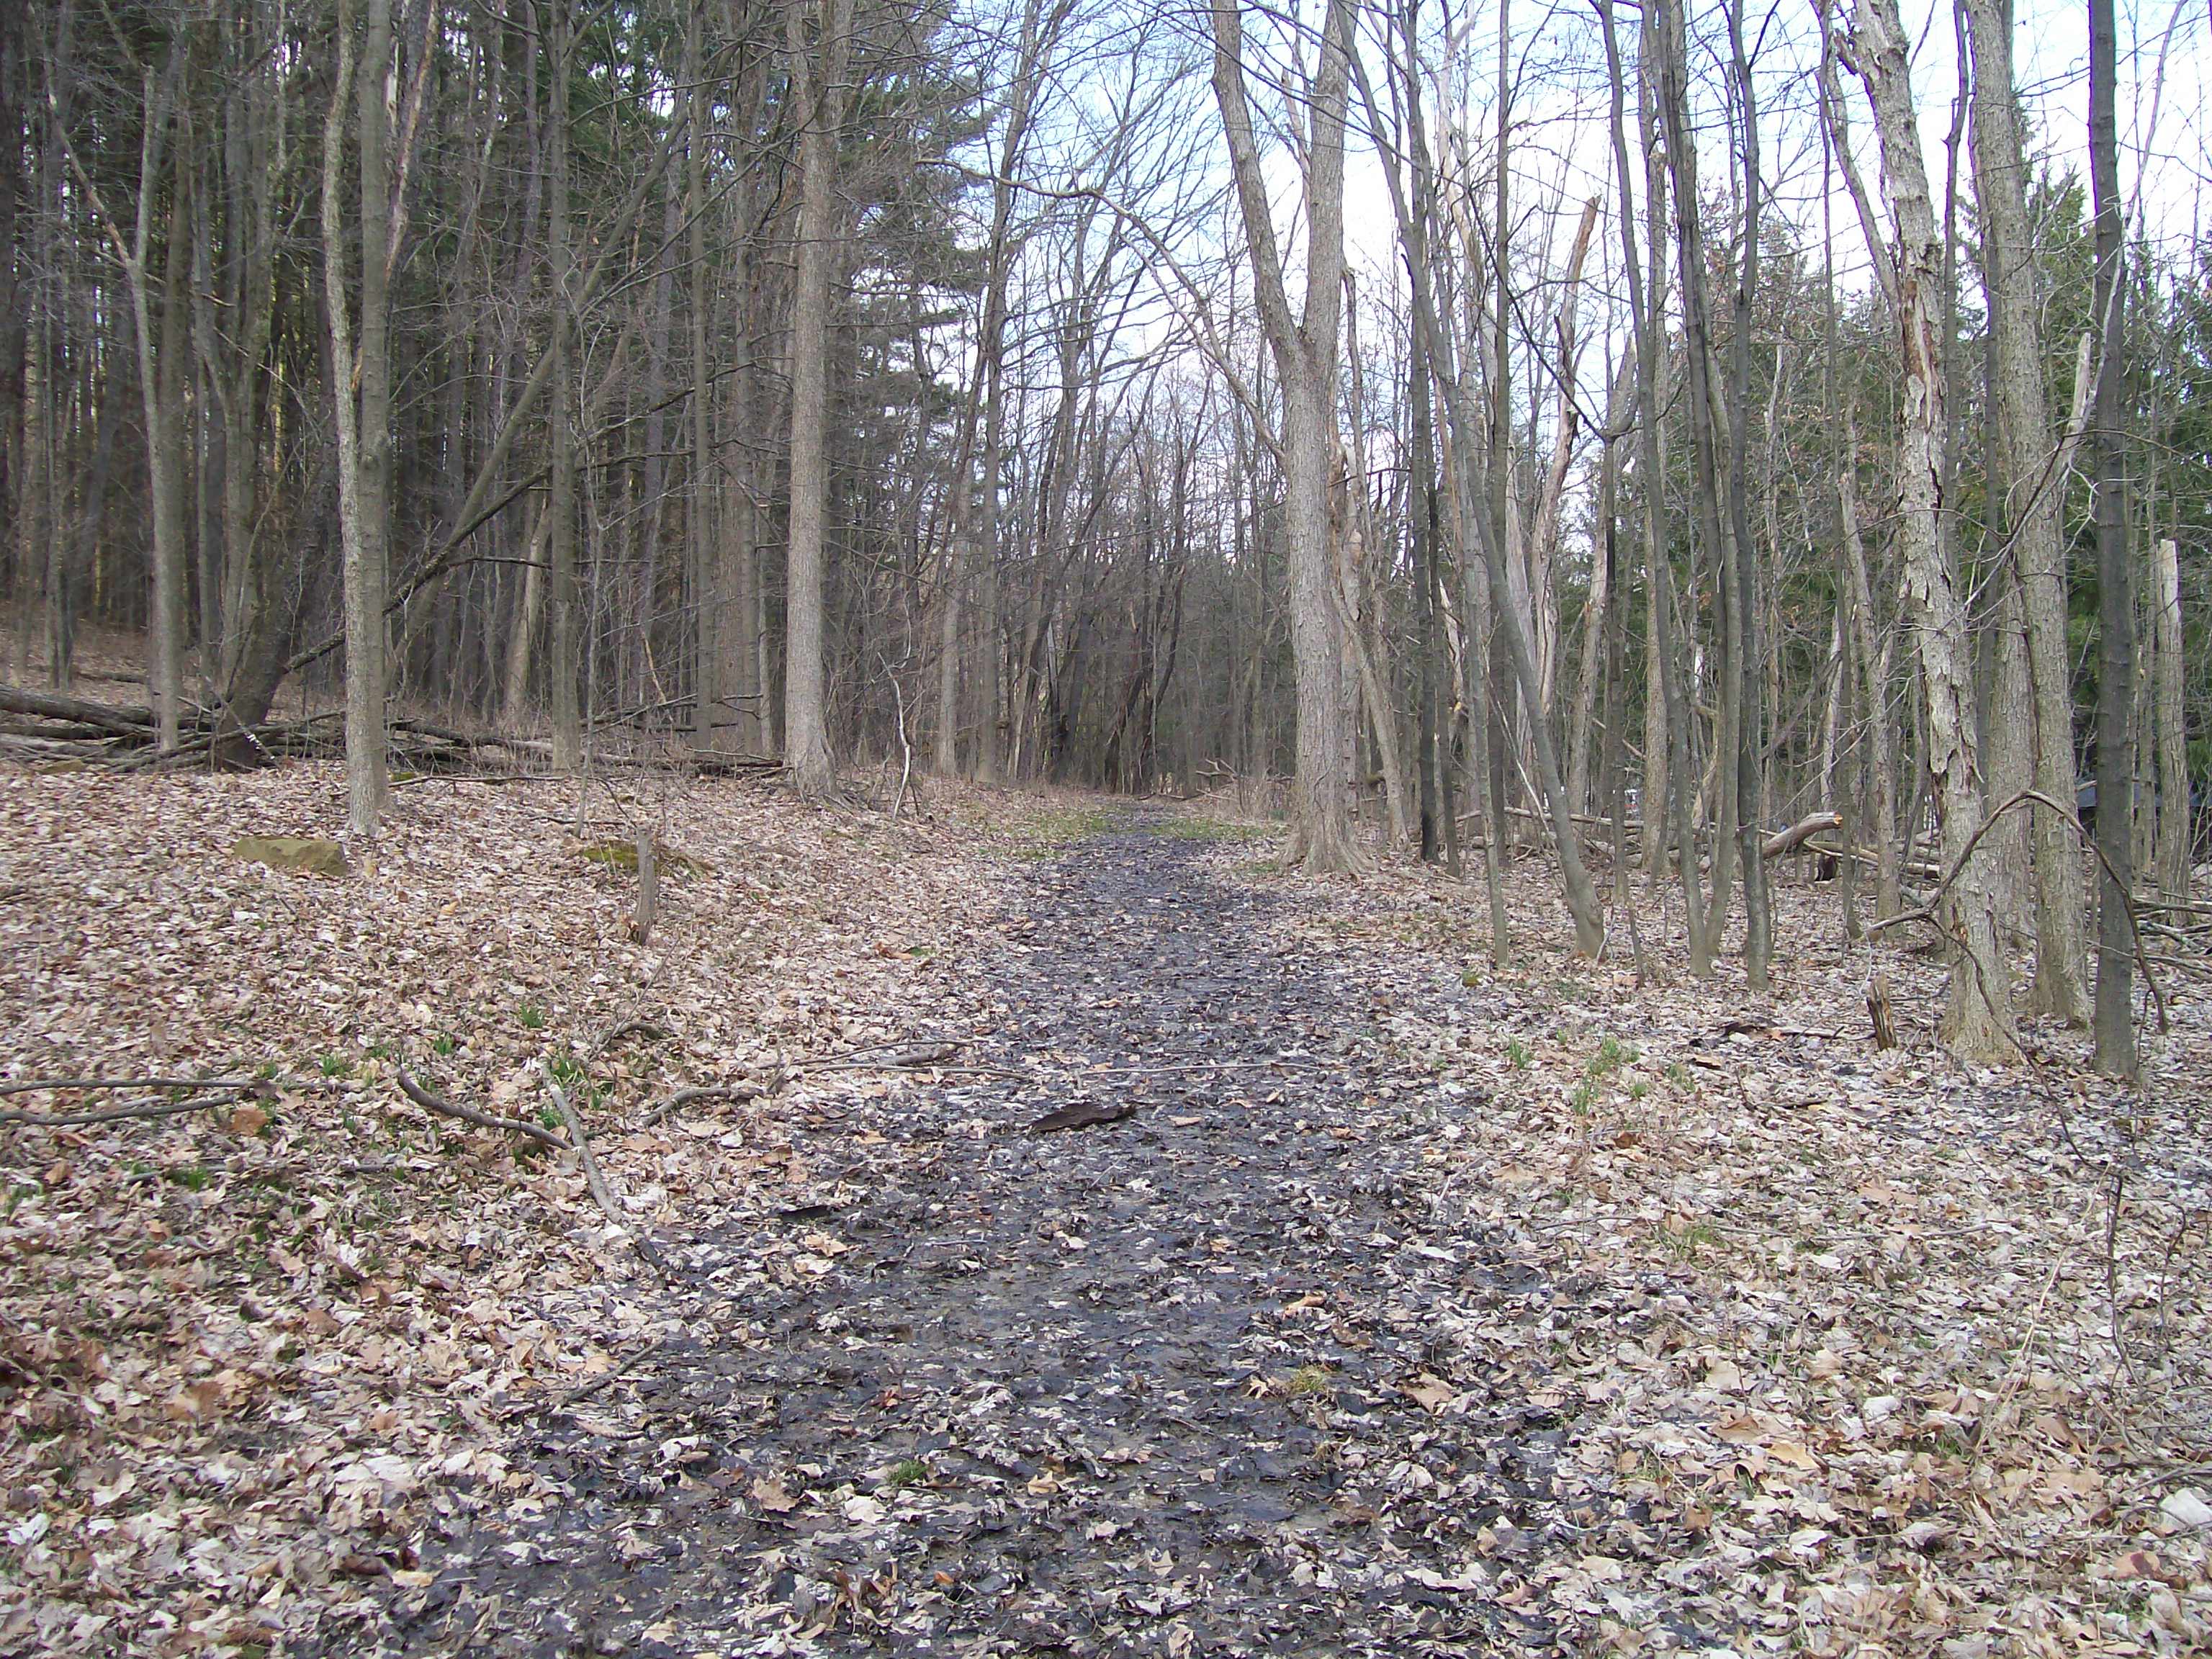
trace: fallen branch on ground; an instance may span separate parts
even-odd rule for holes
[[[550,1083],[546,1085],[556,1109],[568,1133],[569,1143],[578,1153],[592,1199],[610,1219],[623,1226],[623,1219],[588,1143],[588,1135],[565,1091],[559,1085]]]
[[[520,1134],[555,1150],[568,1150],[568,1140],[542,1126],[524,1120],[507,1118],[455,1104],[423,1088],[403,1066],[398,1071],[399,1086],[409,1099],[428,1110],[482,1127]]]
[[[234,1104],[235,1096],[225,1094],[180,1101],[143,1102],[110,1109],[65,1114],[43,1114],[15,1109],[0,1110],[0,1125],[21,1125],[48,1127],[73,1127],[135,1118],[157,1118]]]
[[[763,1097],[789,1079],[790,1073],[781,1073],[766,1084],[748,1082],[729,1085],[689,1087],[677,1091],[662,1103],[650,1109],[641,1121],[641,1127],[653,1127],[686,1105],[703,1100],[746,1102]]]
[[[157,1088],[242,1091],[253,1088],[257,1079],[179,1078],[143,1077],[106,1079],[82,1078],[21,1079],[0,1084],[0,1096],[12,1096],[27,1092],[91,1091]]]
[[[657,1246],[631,1227],[621,1209],[590,1146],[589,1134],[564,1090],[549,1081],[547,1086],[556,1109],[564,1123],[584,1172],[589,1190],[595,1202],[637,1251],[639,1255],[657,1270],[665,1272],[667,1263]]]
[[[1111,1124],[1133,1116],[1138,1109],[1134,1102],[1125,1101],[1109,1103],[1079,1102],[1043,1115],[1028,1126],[1031,1132],[1040,1133],[1066,1131]]]

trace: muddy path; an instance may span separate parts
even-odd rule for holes
[[[1395,1001],[1466,994],[1285,951],[1265,931],[1272,896],[1209,873],[1218,852],[1133,811],[1113,830],[1011,876],[1021,890],[995,956],[968,975],[977,1063],[999,1068],[815,1115],[804,1139],[845,1199],[782,1214],[697,1218],[692,1235],[665,1239],[679,1280],[664,1293],[683,1330],[581,1401],[534,1420],[507,1453],[567,1494],[536,1516],[459,1520],[422,1546],[422,1584],[389,1604],[385,1644],[396,1651],[510,1653],[1413,1654],[1571,1650],[1583,1633],[1542,1617],[1541,1565],[1641,1517],[1559,1502],[1551,1477],[1575,1434],[1528,1377],[1488,1364],[1485,1324],[1571,1326],[1577,1296],[1460,1223],[1423,1159],[1452,1103],[1391,1053],[1378,1021]],[[1043,1113],[1081,1104],[1130,1111],[1118,1121],[1049,1134],[1029,1127]],[[779,1242],[797,1271],[759,1271]]]

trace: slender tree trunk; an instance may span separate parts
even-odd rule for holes
[[[1729,621],[1736,641],[1732,663],[1739,678],[1735,817],[1740,829],[1746,908],[1745,959],[1747,984],[1755,992],[1768,989],[1772,920],[1763,854],[1765,711],[1765,678],[1771,665],[1763,638],[1760,566],[1748,523],[1748,442],[1751,334],[1759,270],[1762,183],[1755,86],[1744,41],[1742,0],[1733,0],[1728,9],[1732,67],[1741,121],[1741,244],[1737,263],[1729,351],[1729,550],[1737,603]]]
[[[179,739],[181,706],[184,547],[181,464],[165,388],[175,372],[163,362],[176,334],[167,319],[181,313],[179,284],[164,284],[162,333],[157,341],[151,308],[147,241],[161,178],[161,150],[174,88],[167,85],[158,94],[150,71],[147,77],[135,250],[127,268],[138,342],[139,374],[146,431],[154,562],[150,611],[152,692],[160,747],[173,751]],[[175,248],[182,220],[181,201],[173,196],[170,242]],[[184,50],[180,41],[172,52],[179,58]]]
[[[1408,343],[1408,399],[1412,412],[1411,479],[1407,496],[1407,520],[1417,592],[1417,724],[1419,823],[1419,854],[1424,862],[1435,862],[1443,852],[1442,813],[1449,810],[1442,800],[1437,669],[1439,594],[1437,565],[1434,436],[1429,384],[1430,368],[1420,330],[1414,330]]]
[[[1659,118],[1656,93],[1661,45],[1658,28],[1648,10],[1640,28],[1639,129],[1647,136],[1644,209],[1649,244],[1648,282],[1628,212],[1620,215],[1624,268],[1628,281],[1638,380],[1638,482],[1645,547],[1650,685],[1660,695],[1657,730],[1647,706],[1645,795],[1642,812],[1649,864],[1656,876],[1664,858],[1662,823],[1669,821],[1671,779],[1673,840],[1684,895],[1686,932],[1692,972],[1700,978],[1710,973],[1711,962],[1694,829],[1690,810],[1689,708],[1675,658],[1672,568],[1664,531],[1664,471],[1662,441],[1664,369],[1661,336],[1663,325],[1666,173],[1656,140]],[[1611,0],[1602,0],[1600,13],[1607,58],[1614,168],[1625,197],[1632,176],[1625,126],[1625,92]]]
[[[1343,700],[1329,523],[1328,484],[1334,449],[1334,392],[1341,293],[1344,134],[1353,9],[1350,0],[1328,0],[1318,69],[1307,103],[1311,117],[1306,157],[1307,256],[1303,316],[1294,320],[1284,285],[1283,265],[1245,93],[1241,18],[1232,0],[1213,0],[1211,15],[1215,50],[1212,81],[1224,121],[1263,327],[1279,369],[1284,403],[1282,443],[1297,709],[1296,852],[1309,871],[1346,869],[1360,860],[1350,817],[1351,781],[1346,771],[1347,717]]]
[[[2058,465],[2045,391],[2041,285],[2033,256],[2026,197],[2027,160],[2014,80],[2011,0],[1966,0],[1973,59],[1972,148],[1983,270],[1989,293],[1998,489],[1991,491],[1996,530],[2008,538],[2023,621],[2032,702],[2033,777],[2037,791],[2058,802],[2071,802],[2077,789],[2070,657],[2068,647],[2063,470]],[[2083,859],[2072,822],[2039,805],[2032,817],[2037,957],[2029,1006],[2077,1025],[2088,1018]]]
[[[836,176],[851,40],[853,0],[816,0],[811,4],[793,4],[787,15],[787,42],[799,111],[799,213],[790,340],[790,502],[787,562],[786,769],[790,785],[802,799],[818,799],[832,793],[835,772],[827,728],[823,633],[829,481],[826,441],[829,416],[830,313],[837,236]],[[816,39],[808,40],[808,13],[817,21]]]
[[[709,101],[702,68],[702,3],[696,0],[686,9],[684,62],[690,87],[685,184],[690,285],[690,483],[686,507],[694,657],[694,743],[710,750],[726,750],[731,744],[718,734],[730,732],[730,678],[724,637],[728,596],[713,514],[719,495],[713,437],[713,378],[707,325],[713,297],[713,278],[707,256],[708,205],[705,184]]]
[[[331,393],[335,420],[340,537],[343,548],[347,696],[345,721],[349,820],[357,834],[373,833],[383,800],[378,776],[382,763],[382,743],[369,740],[376,711],[368,699],[379,653],[367,635],[373,623],[376,643],[381,641],[380,607],[363,608],[374,593],[365,587],[364,524],[361,503],[359,405],[354,384],[355,341],[347,291],[349,270],[343,193],[344,137],[348,109],[354,90],[356,50],[350,4],[342,0],[337,20],[338,58],[331,101],[324,131],[321,210],[326,312],[331,340]]]
[[[1348,270],[1345,275],[1346,343],[1351,392],[1349,438],[1343,460],[1340,509],[1335,541],[1344,634],[1352,655],[1383,783],[1385,814],[1390,850],[1403,848],[1410,832],[1397,712],[1387,646],[1370,594],[1370,555],[1376,544],[1367,487],[1368,470],[1364,434],[1367,415],[1357,324],[1356,283]]]
[[[1611,560],[1594,556],[1583,617],[1575,695],[1570,714],[1568,747],[1570,807],[1579,812],[1589,811],[1591,732],[1603,676],[1602,665],[1613,605]],[[1601,494],[1610,507],[1616,466],[1613,434],[1632,401],[1635,365],[1632,346],[1618,366],[1608,397],[1601,465]],[[1599,534],[1611,534],[1613,519],[1601,514],[1599,521]]]
[[[2192,831],[2186,733],[2183,622],[2176,542],[2166,538],[2159,542],[2155,551],[2152,660],[2152,692],[2156,738],[2154,849],[2152,867],[2160,892],[2169,898],[2185,901],[2189,895]]]
[[[1871,810],[1863,832],[1876,854],[1876,917],[1894,916],[1901,908],[1901,866],[1898,803],[1897,741],[1890,701],[1892,660],[1887,633],[1880,630],[1873,604],[1856,492],[1855,427],[1848,428],[1852,435],[1837,481],[1850,590],[1853,637],[1865,711],[1865,746],[1869,756],[1872,792]]]
[[[1927,723],[1928,769],[1937,793],[1945,868],[1956,873],[1939,909],[1954,948],[1942,1027],[1945,1042],[1957,1057],[1972,1064],[2003,1060],[2014,1054],[2008,970],[2002,951],[1988,873],[1970,854],[1984,813],[1973,728],[1967,622],[1957,575],[1939,534],[1944,386],[1937,317],[1942,253],[1910,88],[1906,44],[1895,0],[1857,0],[1856,30],[1859,70],[1866,81],[1881,148],[1885,180],[1898,232],[1893,257],[1905,388],[1898,469],[1900,497],[1896,533],[1918,650]]]
[[[2124,258],[2116,137],[2117,49],[2113,0],[2090,0],[2089,142],[2096,257],[2094,300],[2100,343],[2091,435],[2094,471],[2093,512],[2100,586],[2100,649],[2096,714],[2098,803],[2096,839],[2101,853],[2094,1030],[2096,1068],[2108,1076],[2133,1077],[2138,1066],[2132,1007],[2133,942],[2129,904],[2134,873],[2131,819],[2135,769],[2131,712],[2136,628],[2133,568],[2127,544],[2124,443]]]
[[[552,25],[548,33],[548,65],[551,81],[547,141],[549,151],[547,231],[551,346],[549,447],[548,567],[544,586],[550,623],[546,656],[554,769],[574,773],[583,761],[579,652],[582,599],[578,569],[572,351],[573,257],[570,243],[571,85],[574,0],[552,0]]]
[[[1738,785],[1743,714],[1745,596],[1738,579],[1741,572],[1722,522],[1707,265],[1700,212],[1694,132],[1689,120],[1685,21],[1680,0],[1667,0],[1653,9],[1658,36],[1658,104],[1673,187],[1677,258],[1682,295],[1695,526],[1720,575],[1720,648],[1715,667],[1718,719],[1713,743],[1714,820],[1711,893],[1705,924],[1707,951],[1717,946],[1725,924],[1733,888],[1740,823]]]
[[[27,347],[31,338],[19,277],[20,207],[27,192],[22,88],[25,79],[23,44],[27,8],[0,7],[0,535],[16,525],[19,511],[27,525],[32,519],[23,476],[33,434],[26,428]],[[31,561],[37,554],[27,543],[15,575],[26,599],[39,583]],[[50,408],[52,402],[51,362],[38,396]],[[28,680],[29,629],[19,629],[19,644],[25,655],[23,679]]]

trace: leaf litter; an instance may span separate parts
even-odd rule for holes
[[[573,785],[414,789],[343,881],[306,881],[234,857],[244,834],[333,834],[343,805],[333,769],[240,779],[15,778],[0,809],[0,1071],[9,1076],[265,1075],[262,1097],[155,1120],[1,1130],[0,1404],[8,1422],[3,1638],[27,1650],[134,1652],[1453,1652],[2160,1653],[2203,1644],[2207,1616],[2203,1011],[2188,1002],[2140,1100],[2084,1086],[2068,1038],[2041,1032],[2042,1068],[1964,1077],[1925,1041],[1934,970],[1886,951],[1908,1045],[1878,1054],[1862,1039],[1865,958],[1839,956],[1831,906],[1787,887],[1776,995],[1569,961],[1536,872],[1512,884],[1522,969],[1478,968],[1468,890],[1401,868],[1322,882],[1284,876],[1188,817],[935,788],[929,827],[799,811],[739,784],[617,787],[674,852],[650,949],[629,941],[631,877],[575,849],[623,823],[604,794],[584,826]],[[604,1214],[574,1156],[423,1113],[396,1087],[400,1063],[454,1102],[535,1119],[555,1084],[577,1105],[622,1218]]]

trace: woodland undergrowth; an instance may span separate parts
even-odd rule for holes
[[[0,1123],[0,1643],[13,1650],[272,1652],[301,1632],[339,1630],[422,1576],[413,1542],[432,1516],[544,1501],[506,1451],[541,1413],[605,1381],[666,1335],[645,1242],[707,1213],[782,1212],[836,1198],[842,1170],[798,1147],[787,1126],[811,1100],[899,1091],[977,1033],[945,1028],[941,976],[994,946],[1008,868],[1114,821],[1110,803],[930,784],[921,817],[793,807],[761,783],[660,779],[411,784],[339,880],[277,872],[234,851],[245,835],[335,836],[346,811],[341,772],[308,764],[247,776],[10,773],[0,794],[0,1079],[150,1077],[250,1081],[210,1108],[70,1126]],[[1752,998],[1730,965],[1701,985],[1667,956],[1668,921],[1639,883],[1644,983],[1618,934],[1601,961],[1575,959],[1548,874],[1533,857],[1510,880],[1516,964],[1492,969],[1480,890],[1404,863],[1325,880],[1284,874],[1265,832],[1193,811],[1153,823],[1207,839],[1222,878],[1273,888],[1279,949],[1326,954],[1370,983],[1387,1040],[1434,1079],[1422,1095],[1431,1201],[1564,1280],[1665,1310],[1631,1342],[1595,1324],[1496,1329],[1535,1398],[1576,1423],[1574,1478],[1635,1493],[1701,1545],[1673,1560],[1593,1548],[1532,1569],[1531,1581],[1623,1652],[1642,1649],[1671,1597],[1735,1595],[1784,1649],[1953,1655],[2176,1651],[2206,1638],[2212,1364],[2206,1332],[2208,1009],[2181,990],[2139,1092],[2092,1081],[2075,1034],[2031,1029],[2033,1064],[1967,1075],[1933,1041],[1941,968],[1896,947],[1844,946],[1831,887],[1783,884],[1774,994]],[[607,1214],[574,1152],[426,1112],[398,1086],[400,1067],[443,1099],[561,1133],[555,1085],[587,1127],[617,1213]],[[665,852],[655,927],[634,937],[635,873],[587,853],[644,823]],[[1877,965],[1893,985],[1901,1046],[1874,1048],[1863,998]],[[0,1106],[47,1115],[118,1098],[26,1091]],[[771,1274],[827,1271],[794,1228]],[[1452,988],[1419,1015],[1390,1012],[1399,984]],[[1441,1417],[1463,1406],[1442,1377],[1423,1401]]]

